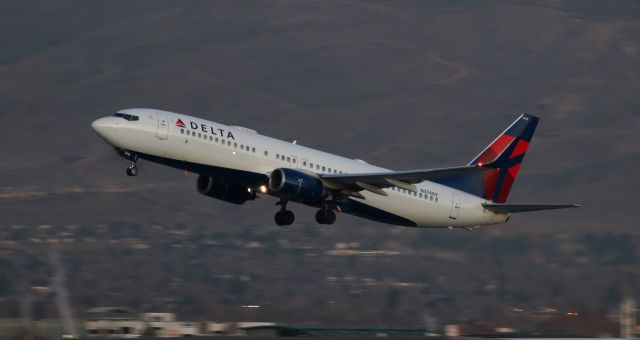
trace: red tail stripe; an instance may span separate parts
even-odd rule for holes
[[[478,161],[483,163],[487,163],[493,161],[512,141],[516,138],[508,135],[502,135],[491,144],[489,148],[488,148],[479,156]]]
[[[499,175],[499,170],[497,169],[492,169],[486,171],[482,173],[483,178],[483,182],[485,186],[486,199],[492,199],[494,194],[497,182]]]
[[[505,203],[510,192],[510,190],[516,178],[522,163],[518,163],[508,169],[502,186],[496,202],[501,203]]]
[[[523,140],[519,140],[513,152],[510,157],[511,158],[513,158],[523,154],[527,151],[529,143],[528,142]]]

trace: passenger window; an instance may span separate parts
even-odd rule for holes
[[[240,146],[241,150],[244,150],[244,145],[241,144]]]
[[[266,149],[264,152],[264,156],[268,156],[268,152]]]
[[[289,156],[286,157],[287,162],[291,162],[291,160]]]
[[[201,138],[201,133],[198,133],[198,138]]]
[[[184,134],[184,129],[180,129],[180,133],[183,134]]]
[[[316,164],[316,170],[320,170],[320,166]]]
[[[421,192],[419,195],[419,198],[423,198],[423,194]]]
[[[209,136],[209,141],[213,141],[213,137],[211,136]]]
[[[331,173],[332,172],[331,168],[328,168],[328,173]]]
[[[295,165],[297,162],[296,158],[292,158],[294,159],[292,160]]]
[[[305,166],[307,166],[307,162],[305,161],[303,161],[303,166],[307,167]]]
[[[417,197],[417,194],[414,190],[413,195],[415,197]]]
[[[252,147],[252,153],[255,153],[256,151],[255,147]]]
[[[430,201],[433,201],[433,196],[428,196],[430,197]]]
[[[326,171],[325,168],[326,170],[325,166],[322,166],[322,171],[325,172]]]
[[[215,140],[216,143],[220,142],[219,141],[218,137],[216,137]]]
[[[309,163],[311,164],[309,165],[312,170],[314,166],[313,163]]]
[[[438,198],[436,195],[435,200],[435,202],[438,202]]]
[[[234,143],[234,148],[237,148],[237,143]]]
[[[231,146],[231,141],[227,141],[227,145],[230,146]]]
[[[337,170],[334,169],[333,172],[335,175],[337,172]]]
[[[279,154],[276,154],[276,159],[278,159],[279,161],[280,157]]]

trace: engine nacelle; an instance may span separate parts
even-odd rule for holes
[[[218,180],[208,176],[200,175],[197,180],[197,189],[200,194],[235,204],[242,204],[249,200],[254,200],[256,196],[254,191],[247,191],[247,188],[224,181]]]
[[[269,180],[269,188],[271,192],[276,194],[280,197],[293,201],[312,204],[321,202],[324,198],[325,191],[323,183],[319,177],[293,169],[287,168],[277,168],[271,174]]]

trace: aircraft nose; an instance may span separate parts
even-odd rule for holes
[[[94,130],[100,136],[106,139],[114,130],[114,125],[111,119],[110,118],[112,117],[105,117],[96,120],[91,123],[91,125]]]

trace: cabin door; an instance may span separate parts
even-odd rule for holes
[[[168,123],[168,119],[166,115],[158,112],[157,117],[157,122],[158,120],[157,129],[157,133],[156,135],[158,139],[162,140],[166,140],[168,137],[168,130],[169,126]]]
[[[452,193],[451,207],[450,211],[449,218],[454,219],[458,217],[460,210],[460,197],[459,195],[454,193],[453,195]]]

